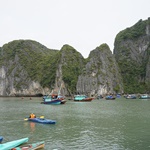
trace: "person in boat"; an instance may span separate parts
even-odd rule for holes
[[[34,113],[31,113],[29,117],[30,118],[32,119],[37,117],[36,116]]]

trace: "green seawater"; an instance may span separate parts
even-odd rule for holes
[[[14,98],[0,98],[0,136],[4,137],[3,143],[10,141],[15,140],[22,138],[29,137],[29,142],[27,143],[32,143],[40,141],[45,141],[45,146],[44,150],[150,150],[150,100],[131,99],[119,98],[115,100],[94,100],[90,102],[76,102],[69,100],[63,105],[48,105],[40,104],[43,98],[32,98],[30,101],[30,98]],[[43,116],[48,119],[56,120],[57,121],[55,125],[47,125],[25,121],[24,118],[29,116],[32,112],[36,114],[36,116]]]

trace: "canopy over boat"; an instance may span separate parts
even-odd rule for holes
[[[25,138],[21,139],[8,142],[1,144],[0,145],[0,150],[8,150],[18,146],[24,143],[28,142],[29,139],[28,138]]]

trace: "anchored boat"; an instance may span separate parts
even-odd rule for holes
[[[43,102],[40,103],[43,104],[56,104],[54,105],[61,104],[65,104],[66,100],[65,101],[63,96],[60,96],[56,94],[51,94],[53,95],[45,95],[43,98]]]
[[[104,98],[107,100],[115,100],[115,97],[111,95],[109,95]]]
[[[150,96],[147,94],[142,94],[144,95],[140,95],[139,98],[140,99],[150,99]]]
[[[89,102],[93,100],[93,98],[89,97],[88,97],[85,95],[75,95],[74,97],[74,101],[81,102]]]

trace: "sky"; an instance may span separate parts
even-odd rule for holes
[[[146,21],[150,15],[150,0],[0,0],[0,47],[9,42],[22,39],[25,40],[33,40],[38,42],[47,47],[47,48],[60,50],[64,44],[68,44],[73,47],[82,54],[84,58],[87,58],[92,50],[104,43],[107,43],[113,53],[114,45],[114,41],[117,34],[128,27],[131,27],[141,19]]]

